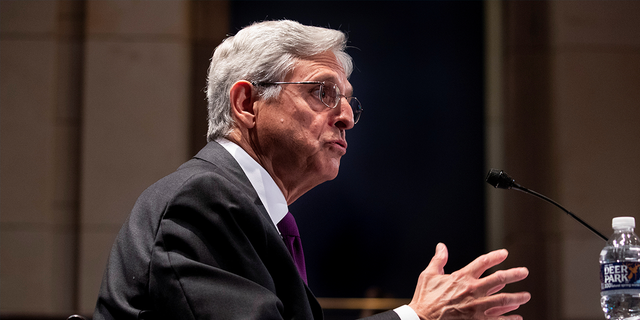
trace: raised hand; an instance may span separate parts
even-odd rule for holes
[[[436,248],[436,253],[427,267],[420,275],[414,296],[409,306],[424,320],[475,319],[498,320],[518,320],[523,318],[518,315],[503,316],[503,314],[514,310],[531,299],[530,293],[526,292],[514,293],[497,293],[507,284],[522,280],[527,277],[529,272],[526,268],[515,268],[498,271],[483,278],[480,278],[486,270],[504,261],[508,254],[507,250],[496,250],[481,256],[463,268],[451,274],[444,274],[444,268],[448,259],[448,252],[445,244],[439,243]]]

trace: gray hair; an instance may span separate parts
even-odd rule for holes
[[[234,36],[228,37],[215,49],[208,72],[208,82],[206,91],[208,102],[208,127],[207,140],[211,141],[221,137],[225,137],[233,130],[234,122],[231,111],[229,91],[235,82],[242,80],[253,82],[267,82],[282,81],[293,69],[298,60],[305,59],[324,52],[332,51],[343,68],[348,78],[353,70],[351,57],[345,52],[346,46],[346,36],[343,32],[336,30],[303,25],[297,22],[288,20],[255,23],[241,30]],[[261,98],[267,99],[276,98],[280,92],[280,86],[270,86],[262,89],[259,93]]]

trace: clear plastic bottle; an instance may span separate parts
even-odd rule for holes
[[[601,306],[605,315],[606,319],[640,320],[640,240],[634,232],[635,222],[634,217],[616,217],[611,221],[614,232],[601,252],[599,260],[601,269],[600,273],[601,287]]]

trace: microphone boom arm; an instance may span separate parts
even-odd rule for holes
[[[605,241],[609,239],[585,222],[555,201],[535,191],[526,188],[516,183],[515,184],[515,180],[508,176],[504,171],[495,169],[491,169],[488,174],[486,179],[487,183],[488,183],[496,188],[509,189],[514,189],[540,198],[558,207],[584,226],[597,235]]]

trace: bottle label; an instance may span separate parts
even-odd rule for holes
[[[601,279],[601,291],[609,290],[628,289],[640,289],[640,262],[617,262],[613,263],[607,263],[601,264],[600,281]]]

